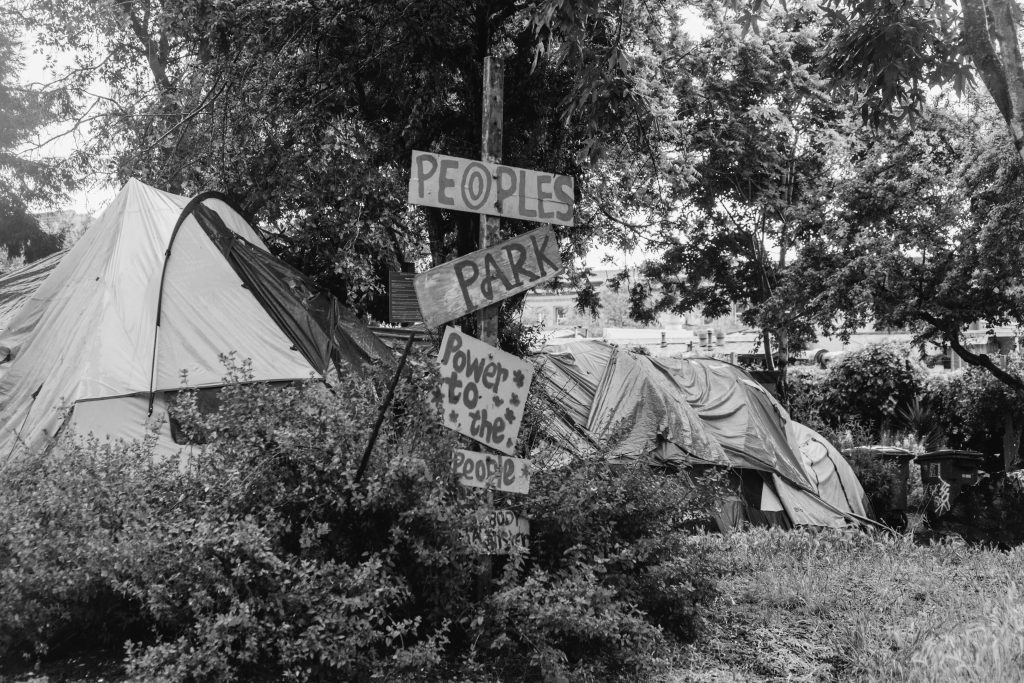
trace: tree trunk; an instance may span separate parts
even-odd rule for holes
[[[1024,159],[1024,65],[1019,47],[1016,27],[1022,13],[1014,0],[962,0],[962,7],[965,44],[974,65],[981,79],[1004,119],[1019,155]]]
[[[771,348],[771,331],[767,329],[762,329],[762,341],[764,349],[763,354],[765,365],[765,370],[772,372],[776,369]]]
[[[1024,431],[1024,417],[1016,412],[1005,414],[1004,419],[1003,450],[1004,468],[1007,472],[1020,468],[1020,454],[1022,435]]]
[[[789,405],[787,381],[787,374],[789,355],[789,344],[788,333],[782,329],[776,332],[776,337],[778,341],[778,351],[776,356],[777,374],[776,392],[780,402],[789,410]]]

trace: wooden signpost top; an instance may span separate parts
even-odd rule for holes
[[[551,226],[544,226],[491,247],[479,250],[440,265],[416,276],[414,286],[425,324],[429,327],[437,326],[524,291],[553,278],[563,271],[557,241]]]
[[[412,156],[412,170],[410,178],[408,200],[412,204],[562,225],[574,225],[574,181],[572,177],[518,168],[499,164],[423,152],[413,151]]]

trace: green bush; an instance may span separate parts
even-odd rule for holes
[[[487,616],[480,622],[479,643],[496,655],[488,671],[504,680],[549,680],[567,676],[573,680],[602,680],[645,677],[664,662],[673,641],[692,641],[703,625],[707,605],[717,596],[716,582],[723,570],[715,556],[692,544],[693,535],[686,530],[708,514],[717,480],[693,482],[683,476],[661,474],[645,466],[615,466],[582,458],[563,461],[534,473],[526,509],[531,521],[531,553],[524,564],[509,563],[488,605]]]
[[[919,393],[925,378],[925,371],[921,366],[910,359],[909,351],[905,346],[896,344],[877,344],[843,355],[830,366],[826,375],[823,402],[821,407],[823,419],[834,425],[851,420],[864,424],[874,430],[879,437],[884,428],[895,426],[899,420],[899,411],[907,409]]]
[[[487,506],[485,492],[456,486],[450,475],[450,454],[458,439],[440,425],[430,399],[436,380],[423,362],[400,387],[363,481],[353,480],[389,371],[347,380],[330,391],[315,382],[279,387],[249,383],[246,366],[231,367],[217,413],[203,414],[196,393],[184,392],[173,412],[183,431],[208,441],[185,461],[154,462],[151,444],[104,444],[91,439],[67,444],[61,456],[27,459],[6,471],[0,503],[0,655],[37,657],[72,649],[129,643],[127,676],[142,681],[448,679],[484,676],[526,680],[548,675],[585,679],[645,675],[663,663],[673,643],[695,636],[721,570],[712,554],[691,550],[685,528],[707,505],[686,478],[641,467],[613,468],[598,462],[539,461],[529,497],[496,496],[499,506],[518,508],[531,516],[532,544],[528,554],[495,558],[497,580],[489,592],[476,589],[484,560],[466,540],[476,511]]]
[[[5,608],[0,633],[24,633],[20,642],[7,635],[5,649],[32,647],[39,653],[68,634],[92,635],[85,627],[97,622],[114,637],[134,637],[129,673],[138,680],[220,680],[261,678],[358,680],[380,671],[406,674],[435,668],[452,623],[472,613],[471,587],[480,562],[460,536],[479,497],[455,490],[443,474],[454,439],[438,425],[421,383],[407,384],[397,397],[400,407],[383,433],[363,483],[354,482],[354,473],[373,418],[382,375],[375,390],[355,379],[332,394],[315,383],[279,388],[245,382],[246,369],[235,368],[217,414],[201,415],[194,394],[186,392],[175,411],[186,432],[206,434],[210,442],[179,470],[179,463],[155,465],[146,445],[112,446],[89,442],[70,448],[61,458],[29,460],[0,500],[3,578],[0,599]],[[105,605],[113,597],[123,613],[110,615]]]
[[[826,401],[826,371],[817,368],[791,367],[787,370],[786,389],[787,406],[791,416],[796,421],[812,426],[823,422],[822,412]]]
[[[923,400],[936,415],[950,446],[956,448],[974,449],[986,453],[1001,453],[1006,417],[1022,412],[1021,399],[1006,385],[985,369],[974,367],[969,367],[959,371],[932,376],[927,380],[922,392]],[[1024,372],[1024,364],[1018,359],[1008,369],[1019,376]]]
[[[861,484],[876,514],[883,521],[891,521],[893,497],[900,488],[902,478],[899,466],[894,462],[870,452],[851,452],[846,458]]]

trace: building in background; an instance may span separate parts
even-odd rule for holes
[[[540,326],[542,337],[546,344],[556,344],[579,338],[598,338],[620,346],[640,347],[653,355],[672,355],[683,353],[707,351],[720,346],[725,335],[744,329],[735,306],[729,316],[710,320],[696,311],[685,314],[661,313],[653,325],[645,325],[632,320],[629,315],[628,291],[630,280],[622,282],[618,292],[610,286],[612,280],[621,274],[621,269],[608,269],[595,272],[588,278],[600,295],[601,306],[596,316],[580,313],[576,307],[577,292],[574,288],[548,289],[541,287],[529,291],[525,297],[522,318],[523,324]],[[636,277],[635,270],[630,276]]]

